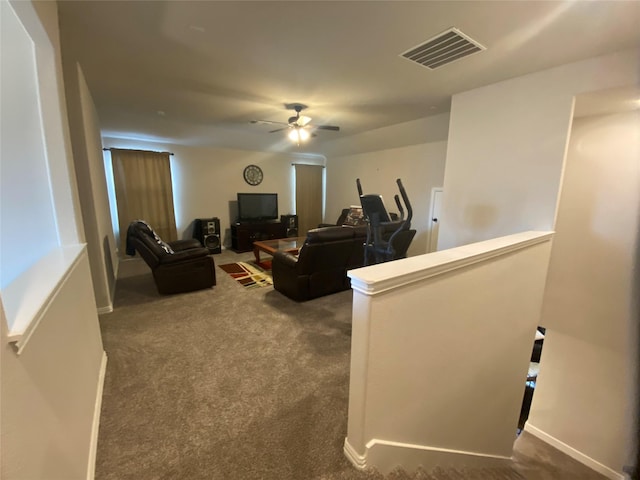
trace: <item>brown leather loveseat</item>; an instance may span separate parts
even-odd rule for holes
[[[156,233],[145,221],[135,220],[129,225],[127,233],[126,251],[127,255],[135,255],[136,250],[151,269],[159,294],[169,294],[187,292],[211,287],[216,284],[215,267],[213,258],[197,239],[179,240],[167,243],[160,239]]]
[[[272,274],[275,289],[292,299],[298,301],[303,301],[349,289],[350,281],[346,274],[347,270],[364,266],[364,243],[366,239],[366,226],[353,227],[349,226],[334,226],[309,230],[305,243],[297,256],[280,251],[275,253],[272,263]]]

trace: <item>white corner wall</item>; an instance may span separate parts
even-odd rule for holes
[[[1,325],[0,362],[2,366],[0,414],[2,421],[0,431],[1,454],[0,461],[0,477],[4,479],[47,479],[84,480],[93,478],[102,388],[106,366],[106,357],[103,351],[92,288],[87,255],[85,250],[62,282],[58,291],[42,314],[37,326],[19,355],[8,342],[4,309],[0,301]]]
[[[65,84],[69,121],[72,126],[70,133],[73,150],[75,173],[78,186],[85,235],[91,268],[96,304],[100,314],[112,311],[118,262],[117,251],[112,223],[102,150],[99,121],[93,100],[81,68],[72,58],[65,57]],[[63,46],[65,45],[63,32]]]
[[[93,479],[93,472],[103,378],[106,362],[103,350],[87,255],[83,245],[77,245],[83,236],[75,180],[70,172],[71,159],[60,57],[57,6],[55,2],[20,2],[11,3],[37,47],[41,115],[45,138],[49,177],[52,187],[59,239],[62,246],[74,245],[79,253],[71,266],[60,277],[46,280],[57,285],[33,320],[27,344],[23,344],[19,354],[9,340],[5,304],[20,302],[21,298],[7,298],[4,290],[0,296],[0,363],[2,370],[0,380],[0,477],[8,479]],[[3,161],[21,162],[24,150]],[[2,108],[2,121],[10,119],[15,112]],[[25,285],[28,292],[39,289],[37,285]],[[11,206],[19,213],[22,207],[19,203]],[[23,215],[32,221],[27,212]]]
[[[509,462],[512,453],[530,357],[543,294],[552,234],[548,232],[524,232],[456,248],[352,270],[349,275],[354,293],[348,424],[345,454],[359,468],[374,466],[384,474],[399,466],[410,472],[420,466],[428,470],[436,466],[485,466]]]
[[[526,230],[553,230],[558,194],[572,113],[573,97],[579,93],[639,83],[639,50],[630,50],[562,66],[497,83],[453,96],[444,182],[444,194],[438,245],[439,250]]]
[[[578,458],[611,478],[621,478],[622,466],[631,464],[637,441],[637,387],[634,366],[638,356],[637,303],[633,303],[640,289],[634,270],[638,267],[637,251],[640,246],[640,112],[634,112],[576,119],[573,124],[559,205],[555,239],[551,257],[541,320],[542,325],[552,325],[545,339],[540,375],[526,429]]]
[[[557,204],[568,144],[575,95],[609,88],[636,85],[640,82],[640,50],[633,49],[566,65],[498,83],[453,96],[444,185],[443,211],[438,250],[529,229],[544,230],[554,229]],[[622,410],[626,405],[616,393],[611,395],[594,380],[617,368],[628,372],[633,364],[626,355],[613,355],[608,338],[618,338],[619,333],[635,340],[634,332],[616,321],[587,328],[588,335],[600,335],[597,346],[585,343],[583,322],[589,322],[581,307],[574,303],[562,316],[545,314],[541,324],[548,329],[543,351],[540,382],[559,385],[566,380],[566,386],[558,389],[544,387],[535,394],[530,430],[592,467],[617,479],[622,467],[619,460],[626,453],[613,453],[613,449],[626,450],[626,445],[618,442],[627,435],[617,428],[620,412],[605,419],[600,404],[590,399],[573,397],[571,388],[599,398],[606,396]],[[597,231],[609,201],[605,198],[611,191],[603,192],[594,184],[597,194],[588,196],[583,207],[600,215],[592,217],[590,229]],[[611,256],[612,265],[618,265],[620,249],[614,244],[596,235],[600,255]],[[607,312],[611,306],[591,285],[592,307],[596,312]],[[575,283],[556,284],[566,291],[583,288],[582,282]],[[569,249],[578,251],[586,246],[577,235]],[[547,288],[547,298],[560,293],[552,285]],[[621,289],[629,288],[622,275],[619,279]],[[618,383],[623,373],[606,380]],[[585,365],[578,365],[578,359],[585,360]],[[614,439],[614,443],[606,443],[605,439]],[[575,269],[572,279],[580,272]],[[626,398],[627,392],[618,394]]]
[[[4,289],[25,270],[59,247],[59,242],[51,184],[47,172],[48,167],[41,116],[36,58],[37,52],[33,41],[8,3],[2,2],[1,7],[1,68],[2,72],[1,99],[3,111],[18,112],[10,118],[2,116],[0,154],[2,161],[0,165],[0,215],[2,222],[0,233],[0,289]],[[33,219],[37,219],[38,235],[24,235],[25,211]],[[17,157],[21,158],[21,162],[8,160]],[[22,205],[21,211],[16,210],[15,205]],[[28,183],[32,188],[23,188]]]

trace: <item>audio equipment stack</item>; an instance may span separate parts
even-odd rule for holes
[[[298,215],[280,215],[280,222],[285,226],[286,237],[298,237]]]
[[[217,254],[221,253],[222,247],[220,228],[220,220],[215,216],[214,218],[202,219],[196,219],[194,227],[193,238],[197,239],[202,243],[204,247],[208,248],[211,254]]]

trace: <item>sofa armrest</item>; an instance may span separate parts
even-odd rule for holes
[[[274,255],[272,262],[272,274],[274,289],[294,300],[299,301],[304,301],[309,299],[309,275],[299,274],[298,269],[299,262],[297,257],[288,253],[277,251]]]
[[[162,255],[159,259],[159,263],[163,265],[181,262],[203,257],[209,255],[209,250],[204,247],[199,247],[175,252],[171,254]]]
[[[202,248],[203,246],[199,240],[195,239],[183,239],[185,240],[180,240],[168,242],[169,246],[176,252],[177,252],[189,249],[198,248]]]

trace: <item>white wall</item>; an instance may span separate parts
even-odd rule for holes
[[[614,472],[621,472],[623,465],[630,463],[637,431],[633,413],[636,402],[634,363],[637,359],[637,306],[632,304],[640,289],[633,272],[638,263],[640,204],[640,113],[636,112],[576,119],[573,123],[558,213],[555,238],[550,263],[541,323],[553,325],[545,340],[541,370],[527,427],[566,444]]]
[[[0,362],[2,369],[0,392],[0,443],[2,447],[0,477],[10,479],[42,479],[47,478],[86,479],[92,476],[102,384],[105,362],[86,252],[79,247],[80,253],[66,273],[57,280],[55,290],[33,320],[29,338],[22,346],[19,355],[9,341],[5,308],[7,297],[0,298]],[[56,2],[17,2],[12,5],[37,46],[41,116],[45,133],[49,180],[52,186],[58,236],[62,245],[76,244],[83,237],[75,181],[70,174],[71,161],[60,57],[57,9]],[[20,150],[8,159],[3,157],[2,161],[21,163],[28,150]],[[2,122],[10,121],[15,112],[2,105]],[[28,222],[38,222],[24,212],[26,232]],[[23,205],[16,203],[11,206],[17,213],[21,213]],[[29,184],[22,184],[21,188],[28,189]],[[11,303],[21,300],[12,298]]]
[[[59,479],[72,480],[87,479],[94,466],[98,419],[105,363],[100,332],[98,325],[87,256],[84,251],[78,264],[71,270],[44,314],[23,350],[19,355],[7,341],[5,314],[0,301],[1,344],[0,361],[2,366],[0,411],[2,452],[0,477],[4,479]]]
[[[553,228],[556,205],[572,112],[573,96],[579,93],[638,83],[639,70],[639,51],[632,50],[562,66],[487,86],[453,96],[444,185],[442,220],[439,229],[438,250],[526,230],[548,230]]]
[[[235,205],[237,192],[262,193],[277,193],[279,214],[294,213],[295,199],[293,187],[294,177],[294,168],[291,163],[303,163],[324,164],[324,157],[295,156],[283,154],[200,147],[188,147],[179,145],[147,142],[104,137],[103,142],[106,147],[141,149],[172,152],[171,163],[174,193],[174,205],[179,238],[191,238],[193,221],[198,218],[219,217],[224,234],[224,245],[230,245],[230,226],[237,212]],[[250,186],[243,180],[243,169],[251,163],[262,167],[264,175],[264,181],[259,186]]]
[[[417,233],[408,251],[409,256],[426,253],[429,230],[432,226],[429,218],[432,187],[442,187],[445,165],[446,141],[427,143],[327,159],[327,185],[327,198],[324,222],[335,223],[342,209],[354,205],[360,205],[356,184],[356,178],[361,178],[364,193],[377,193],[383,195],[387,211],[399,213],[394,200],[394,195],[399,193],[396,181],[397,177],[401,179],[413,208],[412,228],[416,229]]]
[[[21,22],[7,2],[0,5],[2,9],[2,65],[1,99],[3,110],[15,112],[11,119],[2,122],[0,152],[3,161],[0,165],[0,214],[2,221],[0,232],[0,242],[2,249],[0,256],[0,288],[4,288],[24,271],[59,245],[50,181],[47,173],[48,169],[39,101],[39,89],[36,67],[36,52],[34,43],[23,27]],[[38,235],[25,235],[25,221],[37,226]],[[12,158],[20,158],[22,161],[8,161]],[[15,205],[21,205],[22,209],[16,209]]]
[[[93,100],[81,68],[70,58],[64,57],[65,84],[69,121],[72,126],[70,133],[72,143],[76,178],[78,187],[85,234],[90,262],[96,303],[100,313],[111,311],[115,288],[115,282],[118,265],[117,250],[113,231],[102,151],[99,121]],[[62,46],[66,44],[63,36]]]
[[[543,232],[527,232],[456,248],[353,270],[349,274],[354,292],[348,426],[345,453],[359,467],[374,466],[385,473],[398,465],[410,472],[420,464],[428,470],[438,465],[482,465],[510,459],[512,452],[530,356],[543,295],[552,234]]]
[[[630,50],[558,67],[480,88],[453,97],[444,186],[443,214],[438,249],[446,248],[527,229],[554,229],[556,205],[563,172],[573,106],[573,97],[580,93],[629,85],[637,85],[640,79],[640,56],[638,50]],[[610,437],[610,428],[602,425],[607,422],[618,423],[617,415],[605,419],[599,404],[579,400],[581,407],[564,403],[575,400],[566,397],[566,391],[548,389],[543,404],[537,405],[539,392],[534,395],[533,425],[545,409],[545,420],[536,434],[564,442],[556,445],[593,467],[604,465],[606,474],[620,472],[619,455],[610,453],[612,449],[625,450],[625,445],[616,441],[612,444],[594,440],[594,436]],[[553,377],[549,382],[580,386],[592,395],[599,387],[592,370],[563,359],[580,358],[589,350],[584,360],[598,371],[609,371],[620,367],[620,357],[612,356],[610,348],[586,347],[581,322],[585,321],[582,308],[575,304],[564,312],[565,323],[556,316],[545,315],[543,322],[549,335],[543,350],[541,384],[545,374]],[[584,206],[599,212],[608,203],[600,192]],[[617,263],[619,252],[615,246],[600,241],[601,252]],[[564,415],[569,408],[576,408],[557,429],[544,430]],[[609,303],[594,295],[593,309],[607,311]],[[600,324],[599,334],[606,338],[614,332]],[[568,291],[582,286],[568,281],[562,287]],[[588,439],[576,441],[583,431],[589,431]],[[582,241],[574,241],[571,248],[580,250]],[[617,222],[619,211],[614,210],[610,221]],[[632,365],[628,359],[623,361],[625,371]],[[629,338],[632,333],[627,329],[623,334]],[[547,295],[553,295],[555,290],[547,289]]]

